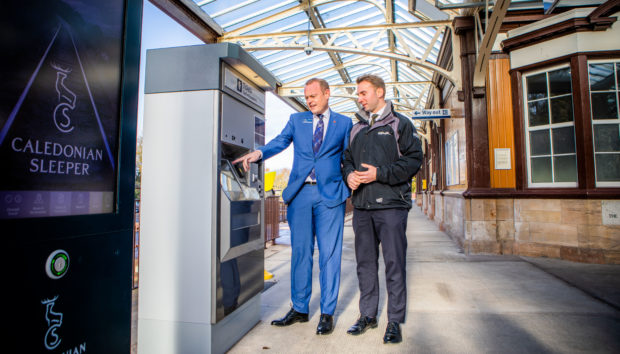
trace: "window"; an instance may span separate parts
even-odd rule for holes
[[[457,185],[460,183],[459,172],[459,157],[458,134],[458,130],[446,141],[445,145],[446,163],[445,162],[446,174],[446,183],[448,186]]]
[[[570,68],[566,66],[545,71],[538,71],[524,75],[525,132],[528,174],[528,186],[533,187],[577,187],[577,165],[574,124],[571,78]]]
[[[620,117],[619,113],[620,89],[620,61],[589,61],[588,68],[591,113],[596,180],[596,187],[610,187],[620,186]]]

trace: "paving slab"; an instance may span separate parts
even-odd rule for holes
[[[319,303],[318,252],[315,252],[312,296],[310,304],[310,321],[286,327],[270,326],[271,320],[283,316],[290,308],[290,248],[287,243],[268,247],[265,253],[265,269],[274,274],[271,284],[262,294],[261,321],[231,349],[229,353],[540,353],[620,353],[620,314],[618,310],[619,266],[592,267],[572,262],[504,256],[475,256],[463,254],[456,244],[415,206],[409,214],[407,260],[408,304],[406,321],[402,326],[403,342],[395,345],[383,344],[382,339],[386,324],[386,296],[383,260],[379,261],[380,297],[379,326],[359,336],[348,335],[345,330],[357,320],[359,295],[355,265],[354,238],[350,217],[345,222],[339,303],[335,315],[335,330],[331,335],[319,336],[315,333],[320,314]]]

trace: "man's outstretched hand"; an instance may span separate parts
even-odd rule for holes
[[[232,162],[233,165],[242,162],[243,167],[245,172],[249,170],[249,164],[258,161],[262,156],[261,152],[258,150],[256,150],[241,157],[237,159]]]

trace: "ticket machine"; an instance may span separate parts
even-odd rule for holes
[[[152,50],[148,51],[146,61],[141,222],[138,351],[142,353],[197,352],[225,352],[260,320],[260,294],[263,289],[264,204],[262,162],[253,164],[248,172],[234,165],[232,161],[264,144],[264,129],[265,91],[275,88],[276,80],[260,63],[236,44],[225,43]]]

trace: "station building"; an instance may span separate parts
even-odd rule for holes
[[[433,79],[438,88],[427,102],[427,107],[450,108],[453,118],[425,122],[421,130],[425,135],[426,148],[424,170],[418,174],[418,205],[469,253],[513,254],[536,257],[550,257],[590,263],[620,263],[620,152],[618,96],[620,67],[620,25],[615,21],[620,13],[619,1],[609,1],[583,7],[557,7],[546,15],[542,11],[508,10],[489,51],[486,74],[477,82],[480,49],[476,49],[475,43],[482,42],[480,28],[485,25],[480,13],[454,18],[455,41],[444,40],[438,61],[446,69],[459,64],[461,69],[462,91],[438,77]]]

